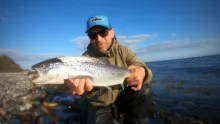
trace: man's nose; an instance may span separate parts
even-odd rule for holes
[[[97,41],[101,41],[102,39],[102,38],[98,33],[97,35],[96,41],[97,39]]]

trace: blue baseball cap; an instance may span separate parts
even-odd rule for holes
[[[112,28],[109,21],[107,17],[103,15],[94,15],[90,17],[89,17],[87,21],[87,26],[86,33],[88,33],[88,32],[92,27],[97,26],[103,26],[110,29]]]

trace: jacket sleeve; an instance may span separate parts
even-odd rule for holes
[[[128,48],[125,47],[125,52],[124,52],[126,55],[126,59],[128,66],[133,65],[143,67],[145,69],[145,73],[144,84],[149,83],[151,82],[153,75],[151,70],[148,66],[147,68],[147,65],[140,60],[138,58],[134,52]]]

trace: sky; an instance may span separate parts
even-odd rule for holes
[[[220,1],[216,0],[131,0],[113,0],[109,1],[97,0],[42,0],[0,0],[0,55],[7,55],[10,57],[23,68],[29,68],[34,64],[43,60],[53,57],[72,55],[73,56],[81,56],[86,49],[86,45],[90,42],[85,33],[86,27],[86,22],[89,17],[95,14],[101,14],[107,16],[114,30],[119,43],[123,44],[133,50],[142,61],[147,62],[185,58],[220,54],[220,23]]]

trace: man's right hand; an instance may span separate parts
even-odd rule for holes
[[[90,78],[73,78],[75,79],[71,79],[69,83],[67,83],[67,86],[70,90],[73,95],[81,95],[86,91],[91,91],[93,89],[92,82]]]

